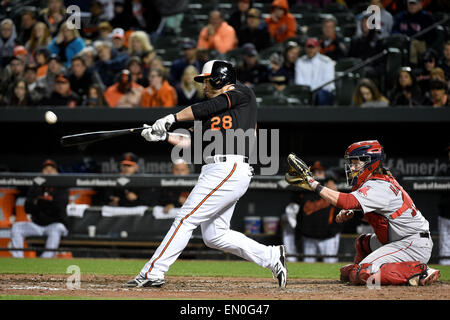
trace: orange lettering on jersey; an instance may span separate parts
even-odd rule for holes
[[[211,119],[211,130],[219,130],[221,129],[217,126],[220,124],[220,118],[217,116],[216,116]]]

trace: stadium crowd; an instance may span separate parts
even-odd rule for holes
[[[99,107],[169,107],[190,105],[203,99],[203,88],[192,80],[208,59],[226,59],[235,63],[239,81],[254,88],[257,95],[263,94],[281,98],[289,96],[294,97],[301,86],[315,93],[311,104],[322,105],[339,104],[339,91],[349,89],[336,86],[335,78],[342,61],[353,58],[353,66],[363,61],[369,61],[359,70],[360,76],[350,88],[353,94],[349,103],[359,107],[371,107],[428,105],[434,107],[449,106],[450,70],[450,27],[447,19],[437,28],[423,31],[445,17],[446,2],[438,0],[373,0],[362,4],[356,1],[273,0],[193,1],[182,0],[166,1],[163,8],[162,1],[100,0],[88,1],[79,28],[71,28],[70,21],[71,15],[65,8],[73,2],[60,0],[35,0],[13,1],[4,0],[0,13],[0,105],[8,107],[34,106]],[[400,39],[406,39],[407,56],[396,69],[386,73],[386,58],[369,60]],[[369,4],[380,8],[380,26],[373,29],[373,11],[367,11]],[[395,74],[395,79],[386,79],[386,75]],[[195,4],[207,10],[200,11]]]

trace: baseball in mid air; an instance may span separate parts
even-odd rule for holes
[[[57,122],[57,117],[55,113],[51,111],[47,111],[45,114],[45,121],[49,124],[53,124]]]

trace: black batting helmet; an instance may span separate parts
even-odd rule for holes
[[[232,64],[226,61],[220,60],[212,60],[208,61],[203,67],[202,72],[203,73],[193,78],[197,82],[203,82],[204,79],[207,78],[212,86],[216,89],[220,89],[228,84],[236,84],[236,72]]]

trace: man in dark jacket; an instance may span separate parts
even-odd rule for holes
[[[264,50],[272,45],[272,40],[269,32],[267,27],[265,23],[261,18],[261,12],[255,8],[251,8],[247,13],[246,22],[240,29],[235,32],[238,38],[238,42],[240,47],[247,43],[253,43],[257,51]]]
[[[88,69],[84,61],[81,56],[77,56],[72,59],[71,67],[71,71],[68,76],[68,79],[70,83],[70,89],[74,92],[83,100],[85,99],[89,92],[89,88],[94,84],[99,85],[103,91],[105,90],[104,86],[97,72],[93,70]]]
[[[41,103],[42,105],[47,106],[63,106],[73,108],[80,104],[81,100],[79,96],[71,90],[69,80],[63,74],[59,74],[55,80],[54,90],[49,98],[44,98]]]
[[[25,208],[26,213],[31,215],[31,222],[17,222],[13,224],[11,231],[11,244],[13,248],[24,248],[24,238],[34,236],[47,236],[45,249],[55,249],[59,248],[60,238],[68,235],[66,207],[69,197],[68,189],[64,188],[59,188],[34,186],[29,189],[26,197]],[[42,163],[42,175],[53,175],[58,174],[57,164],[52,160],[48,159]],[[44,251],[41,257],[46,258],[53,258],[55,255],[55,251]],[[11,251],[12,256],[18,258],[23,258],[23,251]]]

